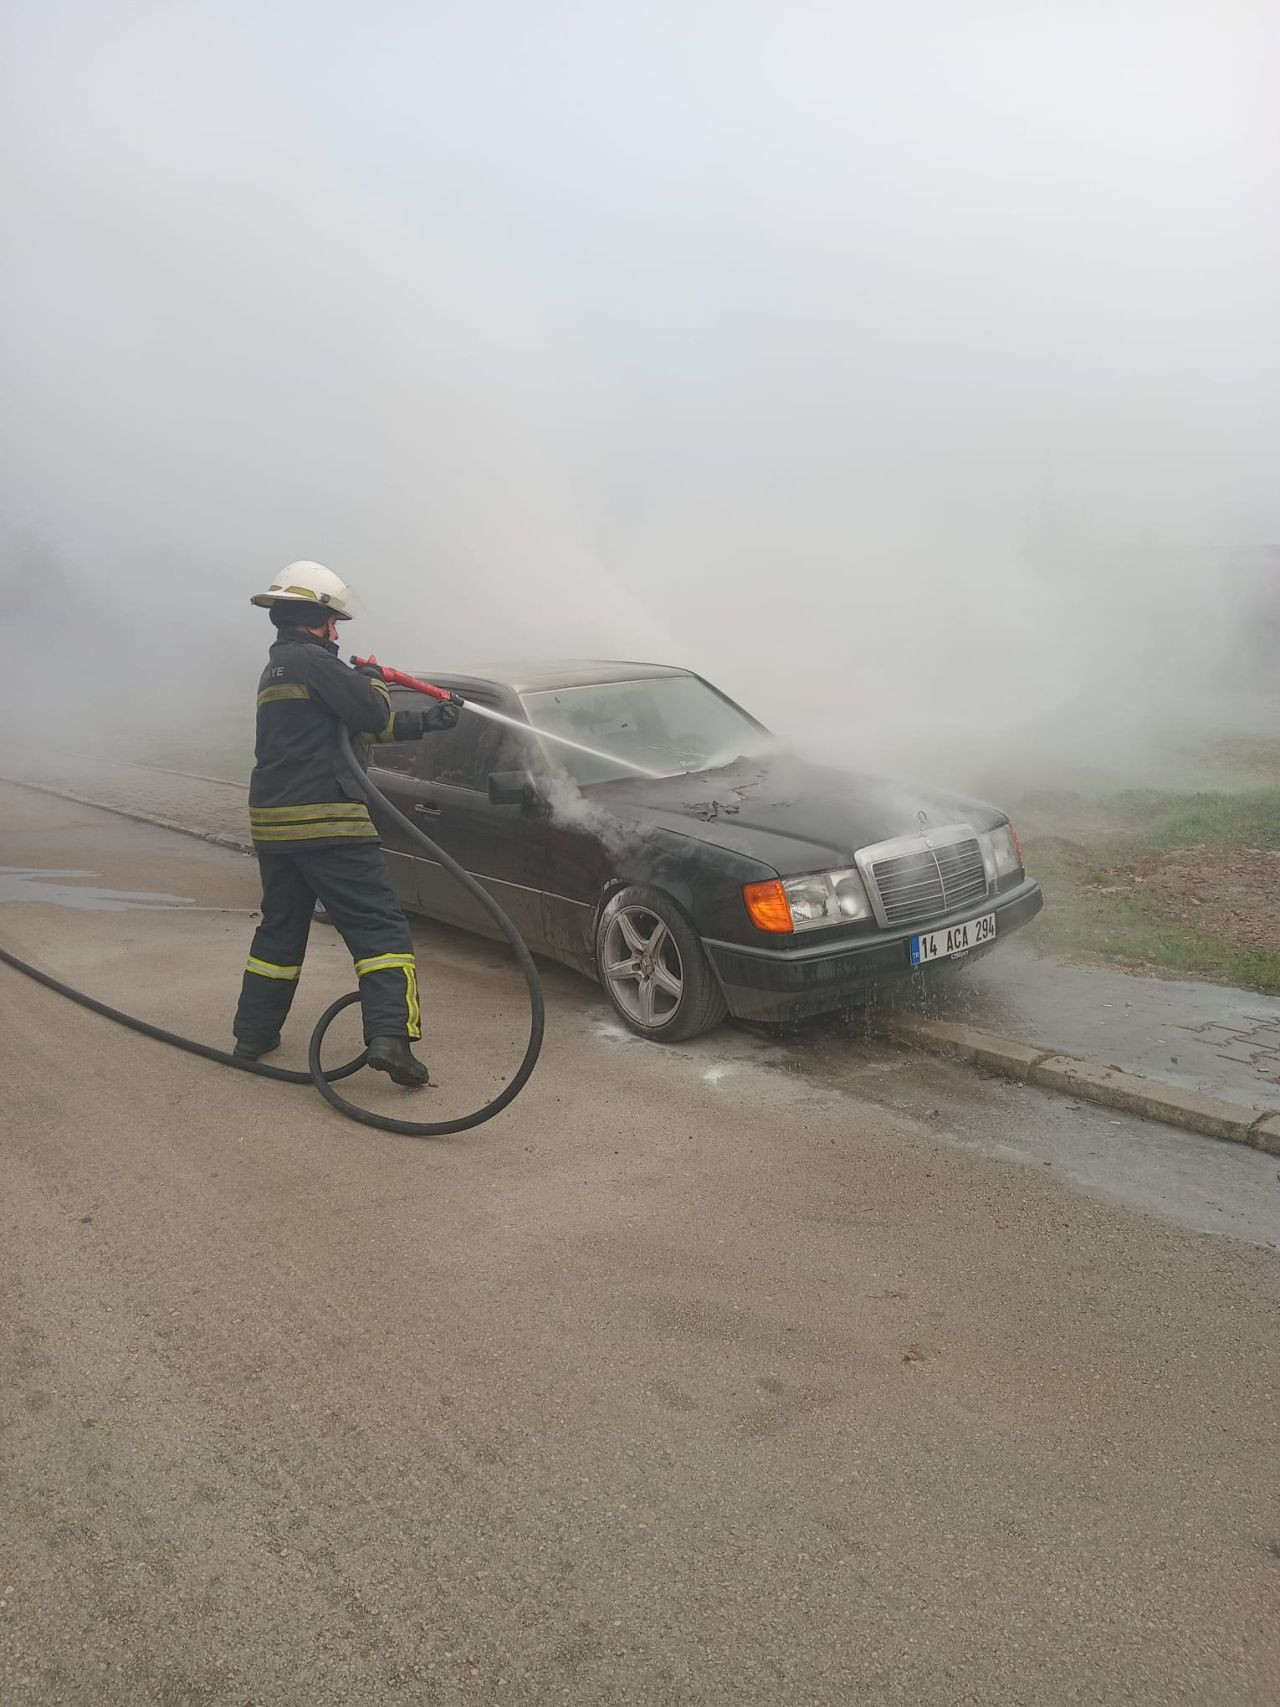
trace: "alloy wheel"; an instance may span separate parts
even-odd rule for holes
[[[666,922],[649,909],[636,905],[621,907],[608,921],[603,948],[603,970],[617,1004],[639,1025],[656,1029],[670,1022],[678,1012],[684,995],[684,969],[679,950]]]

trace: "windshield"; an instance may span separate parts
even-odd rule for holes
[[[580,786],[637,776],[635,766],[664,776],[713,768],[771,745],[771,737],[741,711],[704,682],[692,676],[677,675],[527,693],[521,699],[534,729],[561,736],[630,763],[618,763],[554,743],[550,749],[555,759]]]

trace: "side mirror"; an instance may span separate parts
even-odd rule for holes
[[[490,804],[497,806],[510,806],[531,807],[537,805],[541,798],[532,776],[526,770],[491,773],[488,778],[488,796]]]

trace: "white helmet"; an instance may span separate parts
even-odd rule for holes
[[[252,605],[268,608],[278,602],[315,602],[324,607],[325,614],[343,621],[359,614],[358,603],[345,583],[331,570],[316,562],[303,560],[289,564],[275,579],[266,592],[251,597]]]

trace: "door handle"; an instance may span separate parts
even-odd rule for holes
[[[422,802],[418,802],[413,804],[413,813],[433,817],[441,817],[441,807]]]

